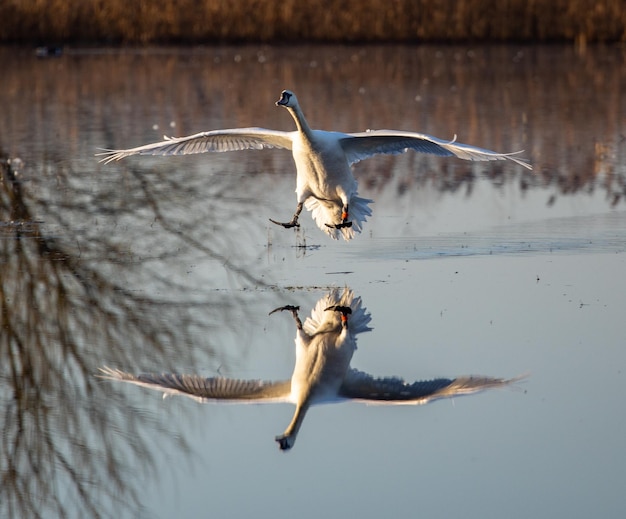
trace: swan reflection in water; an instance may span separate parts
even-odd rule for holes
[[[162,391],[164,395],[181,394],[202,402],[216,401],[246,403],[288,402],[296,405],[293,418],[282,435],[275,437],[282,451],[292,448],[308,408],[312,405],[353,400],[371,404],[414,405],[423,404],[436,399],[468,394],[487,389],[505,386],[519,379],[507,379],[477,376],[466,376],[449,379],[443,378],[409,383],[397,377],[377,378],[350,367],[358,333],[372,330],[368,326],[372,316],[362,306],[361,297],[355,297],[353,291],[347,288],[342,291],[335,289],[321,298],[303,324],[299,317],[297,306],[282,306],[270,312],[287,311],[291,313],[296,324],[296,361],[291,379],[279,381],[245,380],[169,373],[136,375],[107,367],[101,369],[100,377],[112,380],[121,381]]]
[[[215,130],[178,138],[167,138],[163,141],[128,149],[105,150],[97,155],[103,156],[102,162],[107,163],[134,155],[180,155],[210,152],[221,152],[251,149],[280,148],[292,151],[297,173],[296,184],[297,208],[290,222],[269,221],[286,228],[299,227],[299,216],[304,206],[310,211],[317,226],[332,238],[337,240],[341,235],[346,240],[352,239],[356,232],[361,232],[363,222],[371,215],[370,200],[357,196],[358,184],[352,173],[351,165],[379,154],[399,154],[410,150],[442,156],[454,156],[462,159],[476,161],[508,160],[528,169],[533,167],[525,160],[515,157],[515,153],[500,153],[470,145],[456,142],[456,137],[450,141],[419,133],[393,130],[374,130],[357,133],[345,133],[310,129],[294,92],[284,90],[275,105],[286,108],[295,121],[297,131],[286,132],[261,128],[243,128]]]

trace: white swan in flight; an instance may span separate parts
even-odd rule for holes
[[[297,208],[290,222],[271,221],[286,228],[297,227],[300,214],[304,206],[312,212],[312,216],[318,227],[336,240],[341,234],[346,241],[362,230],[362,224],[371,213],[369,205],[372,201],[357,196],[357,182],[352,173],[350,165],[378,154],[398,154],[411,150],[443,156],[451,156],[474,161],[509,160],[531,170],[532,166],[522,159],[515,157],[515,153],[499,153],[456,142],[456,137],[451,141],[442,140],[426,134],[391,130],[376,130],[357,133],[345,133],[310,129],[293,91],[284,90],[276,105],[285,107],[294,119],[297,130],[289,132],[257,128],[242,128],[217,130],[199,133],[187,137],[171,138],[165,137],[164,141],[123,150],[106,150],[96,155],[105,157],[100,162],[108,163],[133,155],[179,155],[210,152],[223,152],[249,149],[280,148],[291,150],[297,171],[296,189]]]
[[[292,448],[306,413],[311,405],[351,400],[374,404],[423,404],[436,399],[472,393],[487,389],[505,386],[519,379],[506,379],[477,376],[468,376],[451,379],[438,379],[408,383],[396,377],[378,378],[349,367],[356,345],[356,335],[369,330],[370,315],[362,306],[360,297],[355,297],[352,291],[346,288],[342,293],[335,289],[318,301],[310,316],[302,323],[298,316],[298,307],[286,305],[271,312],[286,310],[291,312],[296,323],[296,361],[291,379],[279,381],[243,380],[218,377],[206,378],[196,375],[162,373],[142,374],[136,375],[108,367],[100,368],[100,378],[126,382],[162,391],[164,395],[181,394],[202,402],[217,402],[257,403],[288,402],[296,405],[293,417],[283,434],[275,437],[282,451]]]

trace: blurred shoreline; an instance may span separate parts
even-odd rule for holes
[[[263,0],[153,0],[149,1],[99,0],[12,0],[0,3],[0,44],[45,45],[128,45],[234,43],[289,43],[293,42],[324,43],[519,42],[571,42],[580,47],[590,43],[626,42],[626,10],[621,0],[421,0],[310,0],[306,2]]]

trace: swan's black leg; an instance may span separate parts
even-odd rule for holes
[[[301,321],[298,315],[299,306],[289,305],[279,307],[271,311],[269,315],[279,311],[290,311],[295,321],[298,330],[302,330],[303,326]]]
[[[349,215],[349,207],[347,203],[342,209],[342,213],[341,217],[342,219],[341,223],[337,224],[326,224],[327,227],[338,229],[350,227],[352,226],[352,222],[348,221]]]
[[[269,220],[275,224],[280,225],[286,228],[299,227],[298,219],[301,212],[303,208],[303,203],[298,203],[296,210],[290,222],[285,223],[276,221],[272,219]]]

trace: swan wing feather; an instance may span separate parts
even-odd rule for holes
[[[507,153],[500,153],[470,145],[456,142],[456,137],[452,140],[448,141],[425,134],[390,130],[374,130],[365,132],[348,134],[345,138],[340,139],[340,143],[350,164],[366,159],[378,154],[400,154],[410,150],[418,152],[443,156],[454,156],[461,159],[476,161],[505,160],[510,160],[528,169],[532,169],[531,165],[523,159],[514,156],[521,152]]]
[[[146,373],[135,375],[120,370],[107,367],[102,367],[98,376],[105,379],[125,382],[163,392],[165,397],[169,395],[180,394],[201,402],[218,401],[245,403],[278,402],[287,402],[291,391],[291,380],[281,381],[246,380],[217,377],[206,378],[198,375],[167,373]]]
[[[128,149],[107,149],[95,155],[103,157],[100,161],[106,163],[119,160],[132,155],[181,155],[211,152],[221,152],[271,148],[292,149],[292,132],[288,132],[258,128],[236,128],[203,132],[184,137],[171,138],[165,136],[163,141]]]
[[[394,377],[377,378],[358,370],[350,368],[339,391],[340,397],[376,404],[416,405],[423,404],[437,399],[469,394],[488,389],[506,386],[520,379],[519,378],[507,379],[478,376],[465,376],[452,379],[440,378],[409,383],[400,378]]]

